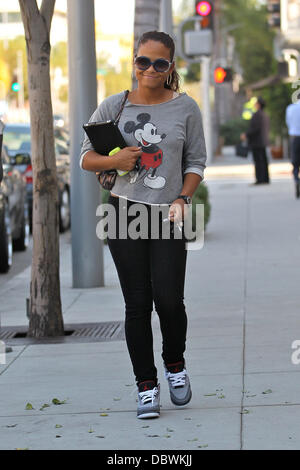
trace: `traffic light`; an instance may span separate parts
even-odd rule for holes
[[[214,71],[214,80],[216,84],[221,84],[227,82],[231,82],[233,78],[232,68],[217,67]]]
[[[268,0],[267,6],[268,14],[268,23],[271,28],[280,28],[281,26],[281,1],[279,0]]]
[[[14,76],[12,82],[11,86],[11,90],[15,92],[19,92],[20,90],[20,83],[18,81],[16,76]]]
[[[204,29],[213,29],[213,2],[211,1],[195,1],[195,15],[201,17],[201,28]]]

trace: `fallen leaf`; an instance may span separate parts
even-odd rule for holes
[[[46,403],[45,404],[44,403],[40,409],[41,412],[44,408],[50,407],[50,405]]]
[[[200,448],[207,448],[208,446],[206,443],[205,445],[200,445],[196,447]]]
[[[105,438],[105,436],[99,435],[95,436],[98,438]]]
[[[165,429],[168,431],[166,432],[174,432],[174,430],[169,428]]]
[[[262,394],[268,394],[272,393],[272,390],[270,389],[268,389],[264,391],[263,390]]]
[[[56,398],[53,398],[52,400],[52,404],[56,405],[60,405],[65,404],[67,400],[64,400],[62,401]]]
[[[56,423],[55,428],[62,428],[63,426],[59,424],[57,424]]]
[[[203,395],[206,397],[215,396],[218,394],[214,393],[210,393],[212,394],[207,394]]]
[[[100,413],[100,416],[104,417],[109,415],[106,413]]]
[[[26,405],[25,409],[28,410],[33,410],[34,408],[32,404],[28,402]]]
[[[191,442],[198,441],[198,438],[193,438],[195,439],[187,440],[187,442]]]
[[[225,398],[225,395],[221,394],[222,395],[218,396],[218,399],[222,399]]]
[[[251,412],[247,409],[245,409],[240,413],[243,414],[248,414]]]

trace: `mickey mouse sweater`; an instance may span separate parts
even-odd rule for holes
[[[181,192],[183,184],[183,175],[189,173],[196,173],[203,178],[206,159],[206,152],[201,113],[197,104],[193,99],[184,93],[180,93],[168,102],[151,105],[132,104],[128,99],[125,105],[119,123],[119,128],[128,146],[141,146],[143,152],[138,161],[138,170],[131,171],[123,176],[117,176],[115,184],[111,192],[116,195],[132,201],[150,204],[171,204]],[[124,92],[106,98],[90,117],[90,122],[100,122],[114,119],[120,110]],[[85,154],[94,148],[86,135],[83,143],[80,158],[80,167]]]

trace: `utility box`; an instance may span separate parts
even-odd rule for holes
[[[184,51],[186,55],[192,56],[211,55],[213,47],[213,41],[212,30],[204,29],[199,31],[186,31],[184,34]]]

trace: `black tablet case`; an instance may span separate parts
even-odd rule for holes
[[[127,146],[127,145],[115,121],[109,121],[105,122],[93,122],[82,125],[91,142],[93,146],[95,151],[101,155],[108,155],[110,151],[117,147],[123,148]]]

